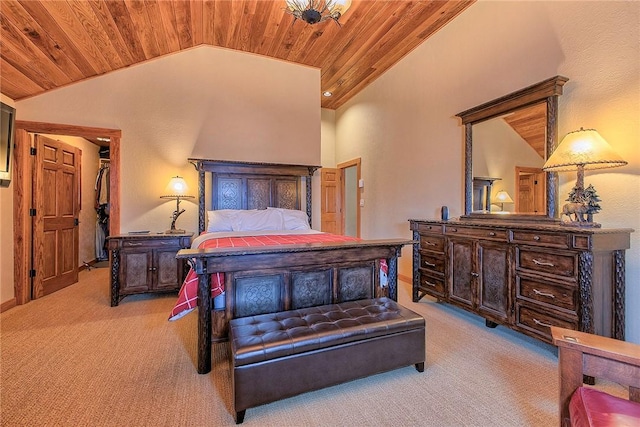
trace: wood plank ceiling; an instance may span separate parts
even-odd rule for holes
[[[332,109],[338,108],[447,23],[472,4],[475,0],[422,1],[354,0],[351,7],[340,20],[341,28],[330,20],[311,26],[284,12],[285,0],[44,0],[0,0],[0,91],[16,101],[145,61],[204,44],[258,54],[319,68],[321,72],[321,90],[334,93],[331,98],[321,97],[321,107]]]

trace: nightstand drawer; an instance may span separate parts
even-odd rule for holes
[[[575,314],[577,310],[576,304],[577,298],[577,286],[562,286],[546,281],[542,281],[518,275],[516,278],[517,294],[517,298],[525,298],[535,302],[546,304],[563,309],[567,310]]]
[[[572,278],[577,278],[578,253],[563,253],[548,251],[538,251],[533,249],[516,247],[516,268],[521,269],[525,269],[551,275]]]
[[[144,239],[127,239],[122,241],[122,248],[166,248],[173,247],[180,248],[180,239],[177,237],[173,238],[166,238]]]

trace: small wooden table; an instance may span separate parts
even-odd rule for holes
[[[184,259],[176,259],[177,252],[182,249],[189,248],[193,234],[189,232],[181,234],[155,233],[137,233],[116,235],[108,237],[108,248],[111,254],[111,306],[117,306],[124,296],[135,294],[174,292],[179,290],[187,270],[185,266],[186,262]]]

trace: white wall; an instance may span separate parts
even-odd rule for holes
[[[24,100],[16,102],[18,119],[120,129],[122,133],[121,148],[121,231],[141,230],[162,231],[168,228],[175,203],[161,198],[170,177],[182,175],[189,185],[193,195],[197,195],[197,172],[187,161],[188,157],[299,164],[320,164],[320,70],[254,55],[207,46],[203,46],[121,70]],[[181,203],[186,211],[178,220],[178,227],[197,231],[197,199]]]
[[[629,341],[640,342],[640,142],[640,2],[512,2],[478,1],[336,112],[336,163],[355,157],[362,157],[363,178],[367,184],[367,204],[362,210],[362,234],[364,238],[410,237],[407,219],[439,218],[440,205],[449,205],[452,218],[463,212],[463,130],[454,114],[556,75],[563,75],[569,78],[559,102],[559,136],[583,126],[596,128],[630,165],[621,168],[587,172],[585,182],[595,186],[602,200],[602,210],[594,219],[609,228],[627,227],[639,230],[632,234],[631,248],[627,253],[626,284],[626,334]],[[411,248],[405,248],[400,263],[400,274],[411,276]],[[562,174],[561,199],[567,194],[575,179],[575,174]]]

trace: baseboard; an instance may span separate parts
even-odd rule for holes
[[[17,301],[15,297],[1,304],[0,305],[0,313],[4,312],[16,306],[17,306]]]
[[[411,284],[412,284],[412,277],[401,274],[398,274],[398,280],[399,280],[406,283]]]

